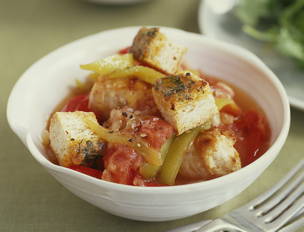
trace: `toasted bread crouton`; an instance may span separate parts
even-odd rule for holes
[[[86,164],[92,161],[101,155],[102,151],[104,147],[104,143],[100,141],[96,134],[89,129],[87,127],[84,121],[83,122],[84,118],[88,118],[97,122],[96,118],[94,114],[95,113],[87,112],[75,111],[77,112],[56,112],[52,117],[50,123],[49,131],[50,137],[50,145],[52,149],[55,154],[60,165],[67,167],[73,165]]]
[[[153,94],[154,100],[163,117],[175,128],[179,135],[188,130],[199,126],[209,121],[212,121],[215,116],[219,114],[210,86],[205,80],[197,80],[191,79],[191,73],[187,73],[176,76],[169,76],[158,80],[152,90]]]
[[[187,49],[173,43],[169,41],[165,35],[159,32],[159,28],[148,28],[142,27],[138,32],[134,40],[130,51],[136,59],[153,67],[168,74],[175,74],[179,70],[179,66],[181,62],[183,56]]]
[[[89,108],[93,110],[101,119],[106,120],[110,115],[111,110],[126,107],[126,106],[132,108],[132,109],[141,111],[146,114],[152,115],[158,112],[157,108],[154,102],[150,85],[142,81],[137,79],[127,78],[109,79],[105,78],[96,82],[91,90],[89,98]]]
[[[240,159],[239,154],[234,147],[235,141],[233,137],[223,134],[216,128],[201,133],[196,139],[195,143],[190,147],[188,151],[185,155],[179,174],[183,177],[193,179],[210,179],[215,177],[222,176],[235,171],[241,168],[241,163]]]

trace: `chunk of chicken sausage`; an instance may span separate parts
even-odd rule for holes
[[[240,159],[239,154],[233,146],[235,142],[233,138],[227,135],[222,134],[219,129],[215,128],[204,132],[199,135],[194,142],[190,147],[185,155],[179,174],[181,176],[185,178],[194,179],[203,179],[205,180],[220,176],[222,176],[235,171],[241,168],[241,163]]]
[[[103,79],[95,83],[90,93],[89,100],[89,108],[93,110],[97,114],[100,119],[105,120],[109,117],[111,110],[121,108],[127,106],[137,110],[141,111],[146,114],[150,115],[154,115],[158,111],[153,99],[152,93],[150,85],[144,82],[137,79],[129,78],[122,78],[118,79]]]

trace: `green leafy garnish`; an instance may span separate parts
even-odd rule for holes
[[[245,33],[258,40],[272,43],[277,50],[286,56],[293,57],[301,63],[304,64],[304,0],[240,0],[235,12],[236,16],[243,22],[243,30]]]

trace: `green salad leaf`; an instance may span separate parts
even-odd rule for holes
[[[243,31],[255,39],[272,43],[277,50],[283,54],[297,59],[300,63],[304,64],[304,0],[240,0],[235,12],[236,16],[240,19],[243,24]]]

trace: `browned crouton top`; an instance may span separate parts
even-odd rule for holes
[[[195,81],[190,78],[191,74],[187,73],[184,75],[169,76],[158,80],[155,85],[155,90],[159,92],[163,97],[167,99],[172,98],[178,98],[175,100],[182,101],[187,101],[192,100],[198,96],[204,94],[204,87],[209,84],[207,82],[203,80]]]
[[[131,48],[130,47],[130,52],[133,53],[134,57],[140,60],[147,56],[147,55],[150,51],[148,50],[150,42],[157,37],[162,35],[163,34],[159,33],[159,28],[150,28],[142,27],[138,32],[133,41],[133,44]]]

